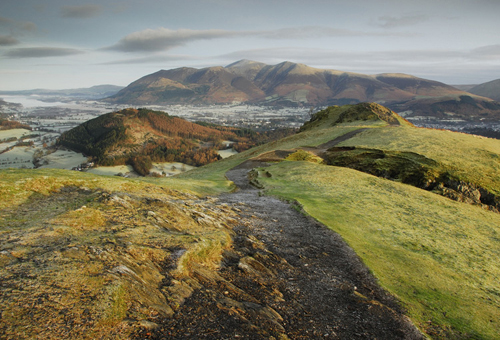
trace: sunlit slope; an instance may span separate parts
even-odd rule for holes
[[[310,121],[303,126],[300,133],[257,147],[224,160],[201,168],[182,176],[186,178],[203,178],[224,181],[224,172],[246,160],[257,158],[265,153],[277,150],[294,150],[300,148],[317,147],[353,131],[360,130],[357,134],[347,140],[339,142],[336,146],[347,147],[367,148],[398,152],[411,152],[426,158],[436,163],[440,171],[447,174],[456,181],[462,181],[483,188],[497,196],[500,194],[500,140],[447,131],[421,128],[417,128],[389,110],[379,105],[363,103],[338,107],[330,107],[315,114]]]
[[[350,139],[339,144],[339,146],[345,146],[366,147],[385,150],[414,152],[434,160],[438,162],[463,181],[475,183],[500,195],[500,140],[488,138],[443,130],[439,130],[418,128],[398,129],[383,127],[382,128],[366,130]]]
[[[334,106],[320,112],[316,113],[310,124],[306,124],[306,128],[302,128],[300,133],[256,147],[223,160],[202,167],[181,175],[177,178],[196,179],[208,179],[216,181],[225,181],[225,172],[247,160],[258,157],[264,153],[276,150],[292,150],[303,147],[314,147],[330,141],[345,134],[359,129],[368,128],[383,127],[390,124],[380,119],[373,114],[371,107],[378,107],[383,113],[390,110],[376,104],[368,104],[364,103],[356,105]],[[353,120],[338,122],[340,116],[344,113],[353,110],[360,110],[366,113],[366,119],[362,120]],[[413,126],[400,117],[394,114],[396,119],[400,122],[401,126]],[[318,115],[321,119],[317,119]]]
[[[173,315],[174,302],[181,303],[187,294],[165,284],[165,276],[174,277],[182,287],[196,265],[214,268],[219,264],[223,249],[231,244],[229,226],[235,215],[228,206],[219,206],[212,200],[199,200],[190,189],[214,192],[206,182],[179,182],[169,187],[155,183],[110,176],[99,176],[80,172],[50,169],[24,170],[0,170],[0,311],[0,334],[7,339],[126,339],[149,319]],[[170,257],[179,258],[176,266],[166,267]],[[173,190],[172,186],[184,188],[182,192]]]
[[[483,187],[497,195],[500,194],[500,140],[443,130],[417,128],[406,122],[396,115],[401,125],[396,124],[381,126],[373,126],[338,144],[337,147],[347,147],[366,148],[400,152],[412,152],[437,162],[442,169],[457,179]],[[332,127],[342,128],[345,124],[341,118],[344,113],[357,108],[357,119],[364,119],[372,111],[377,112],[382,110],[380,106],[375,104],[360,110],[366,104],[359,104],[339,114],[340,108],[327,109],[317,113],[310,122],[305,124],[302,130],[311,133],[318,133]],[[350,119],[355,122],[356,116],[352,115]]]

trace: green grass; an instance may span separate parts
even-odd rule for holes
[[[378,125],[361,124],[357,123],[348,123],[333,127],[329,126],[321,130],[305,131],[298,134],[286,137],[280,140],[256,147],[228,158],[187,172],[179,175],[172,179],[172,186],[176,187],[176,182],[181,183],[185,180],[188,183],[194,180],[204,184],[204,181],[209,181],[217,185],[213,187],[214,193],[233,190],[234,188],[225,176],[225,172],[251,158],[255,158],[264,153],[275,150],[287,150],[301,147],[316,146],[320,145],[345,134],[351,131],[366,127],[373,127]]]
[[[232,168],[249,159],[257,157],[264,153],[275,150],[288,150],[303,147],[314,147],[330,141],[349,132],[363,128],[377,129],[388,126],[386,122],[378,120],[354,121],[333,125],[342,113],[353,107],[352,104],[340,107],[331,107],[323,111],[323,118],[310,123],[306,129],[299,133],[279,140],[256,147],[228,158],[193,170],[177,176],[173,179],[173,183],[184,179],[189,181],[193,180],[200,181],[210,181],[218,184],[214,188],[214,193],[235,189],[226,180],[225,173]],[[396,117],[404,127],[411,125],[398,116]]]
[[[352,146],[385,150],[414,152],[439,162],[455,176],[465,181],[474,183],[500,195],[500,140],[481,137],[448,131],[419,128],[403,128],[383,127],[381,128],[367,130],[338,145],[341,146]]]
[[[500,252],[500,215],[474,206],[456,202],[414,187],[371,176],[354,170],[314,164],[309,162],[283,162],[266,169],[273,175],[259,179],[268,188],[270,194],[298,201],[306,212],[341,235],[374,273],[384,287],[402,301],[413,321],[430,336],[438,338],[500,339],[500,270],[498,263]]]

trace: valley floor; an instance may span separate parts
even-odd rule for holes
[[[137,338],[168,339],[340,339],[425,339],[404,314],[395,299],[379,287],[374,278],[355,253],[346,244],[339,235],[300,213],[298,208],[272,197],[260,195],[260,191],[248,184],[247,172],[257,165],[255,161],[245,163],[227,173],[227,177],[238,185],[238,191],[220,196],[219,203],[225,203],[240,211],[239,223],[233,229],[233,250],[225,251],[222,269],[216,273],[199,268],[192,274],[200,286],[186,299],[172,317],[160,320],[151,328],[136,334]]]

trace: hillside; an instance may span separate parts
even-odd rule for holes
[[[211,200],[201,201],[187,190],[191,186],[186,184],[181,192],[158,185],[112,177],[104,177],[78,172],[51,169],[34,171],[18,170],[1,170],[0,191],[3,198],[0,207],[0,277],[1,337],[8,339],[105,339],[129,339],[137,329],[153,324],[147,319],[172,316],[178,305],[193,291],[187,283],[193,281],[188,274],[201,264],[206,268],[218,268],[221,250],[230,246],[230,227],[234,222],[234,211]]]
[[[453,118],[469,120],[500,120],[500,105],[490,99],[469,93],[439,82],[420,78],[409,75],[388,73],[373,75],[313,68],[306,65],[289,62],[272,65],[246,60],[242,60],[224,67],[213,67],[198,69],[187,67],[169,70],[162,70],[139,79],[106,100],[113,103],[144,104],[169,104],[180,103],[203,104],[224,104],[238,102],[267,105],[302,106],[319,106],[353,104],[363,102],[377,102],[399,112],[405,112],[410,116],[429,116],[439,118]]]
[[[237,150],[241,151],[262,142],[291,133],[291,131],[278,130],[265,133],[258,133],[250,130],[206,124],[201,125],[189,122],[176,116],[171,116],[164,112],[144,109],[126,109],[116,112],[112,112],[88,121],[62,134],[59,138],[57,144],[85,154],[92,157],[94,162],[101,165],[114,165],[131,164],[138,173],[142,175],[148,174],[151,167],[151,162],[181,162],[189,165],[200,166],[220,159],[216,151],[222,147],[221,141],[230,140],[235,142],[233,147]]]
[[[500,79],[498,79],[489,82],[477,85],[468,90],[468,92],[484,97],[490,98],[497,101],[500,101]]]
[[[500,324],[499,246],[500,220],[500,141],[443,130],[417,128],[390,110],[372,102],[328,108],[316,113],[299,133],[254,148],[172,178],[125,179],[58,170],[0,170],[0,194],[5,198],[0,205],[0,303],[3,313],[0,322],[0,333],[12,338],[75,338],[149,339],[226,338],[237,336],[256,339],[285,338],[472,339],[498,339]],[[111,123],[103,128],[122,127]]]
[[[115,95],[107,100],[116,103],[152,104],[165,103],[193,103],[197,104],[202,103],[206,104],[225,103],[236,101],[243,102],[256,100],[264,97],[264,93],[244,77],[238,76],[221,67],[214,67],[199,70],[192,68],[183,68],[171,70],[163,70],[144,77],[132,83]]]

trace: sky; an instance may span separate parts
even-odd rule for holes
[[[47,89],[67,89],[109,84],[125,86],[139,78],[164,68],[225,66],[241,59],[248,59],[274,65],[284,61],[302,63],[313,67],[368,74],[389,73],[405,73],[450,84],[477,84],[500,78],[500,0],[235,0],[101,0],[97,1],[49,0],[1,0],[0,5],[0,91],[46,88]]]

